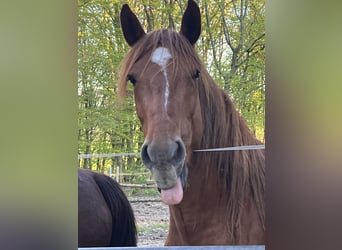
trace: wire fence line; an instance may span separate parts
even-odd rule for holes
[[[194,153],[207,152],[216,152],[227,151],[248,150],[261,150],[265,149],[265,145],[261,144],[263,145],[252,145],[240,146],[236,146],[217,148],[202,149],[194,150]],[[110,166],[108,175],[112,178],[115,178],[117,182],[123,185],[127,185],[127,187],[148,188],[152,187],[150,185],[142,184],[127,184],[121,183],[121,177],[124,176],[136,176],[137,174],[120,173],[120,166],[116,166],[116,168],[111,167]],[[117,153],[95,154],[78,154],[78,160],[82,159],[103,158],[111,158],[127,156],[134,156],[138,157],[142,156],[140,152],[132,152],[130,153]],[[113,172],[114,169],[116,170],[114,174]],[[145,173],[143,174],[147,174],[149,173]]]
[[[224,147],[220,148],[202,149],[194,150],[194,152],[212,152],[229,151],[248,150],[260,150],[265,149],[265,145],[261,144],[262,145],[254,145],[238,146]],[[137,153],[120,153],[100,154],[80,154],[78,155],[78,159],[82,159],[99,158],[110,158],[126,156],[139,156],[140,158],[140,152],[135,152]]]
[[[204,149],[194,150],[194,152],[212,152],[229,151],[233,151],[250,150],[258,150],[265,149],[265,145],[259,144],[261,145],[254,145],[238,146],[226,147],[218,148]]]

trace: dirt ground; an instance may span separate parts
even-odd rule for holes
[[[169,210],[168,206],[159,201],[139,202],[131,202],[132,209],[133,208],[138,230],[138,246],[163,246],[166,239],[167,234],[168,230],[169,214]]]

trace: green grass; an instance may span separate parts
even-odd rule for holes
[[[123,189],[127,196],[142,197],[156,197],[160,196],[160,194],[156,188],[148,188],[144,189],[140,188],[128,188],[126,187]]]

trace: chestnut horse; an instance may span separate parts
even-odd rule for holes
[[[87,170],[78,168],[78,247],[84,247],[135,246],[137,245],[137,235],[134,215],[131,207],[124,193],[116,182],[110,177]]]
[[[170,215],[169,233],[165,245],[217,245],[238,244],[249,245],[264,244],[265,222],[264,200],[265,182],[265,163],[263,150],[248,150],[221,152],[193,152],[197,149],[260,144],[234,106],[231,100],[209,75],[194,49],[194,45],[199,37],[201,29],[200,10],[194,1],[190,0],[182,19],[180,32],[164,29],[146,33],[127,4],[122,7],[120,16],[123,33],[126,41],[131,48],[121,65],[121,79],[119,85],[119,94],[125,95],[128,80],[133,84],[136,112],[141,122],[145,140],[142,146],[142,162],[152,173],[161,193],[162,201],[169,205]]]

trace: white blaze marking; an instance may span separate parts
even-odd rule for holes
[[[159,65],[162,69],[165,80],[166,83],[164,96],[165,96],[164,104],[165,110],[167,107],[168,100],[169,94],[169,85],[166,68],[168,62],[172,57],[168,49],[163,47],[159,47],[153,52],[151,60],[155,63]]]

